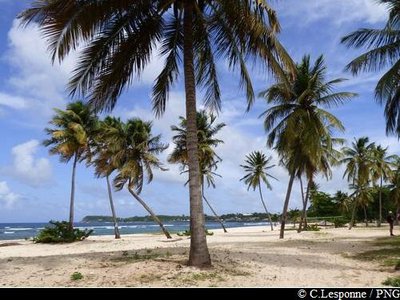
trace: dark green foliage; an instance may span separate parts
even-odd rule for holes
[[[71,280],[75,281],[83,279],[85,277],[79,272],[74,272],[71,276]]]
[[[344,218],[340,217],[337,217],[333,219],[333,223],[335,227],[335,228],[344,227],[347,222]]]
[[[311,205],[308,212],[308,216],[313,217],[336,216],[341,214],[338,211],[338,207],[331,196],[328,194],[323,192],[317,191],[312,191],[310,197],[310,198]]]
[[[49,221],[51,225],[47,226],[42,230],[39,233],[33,240],[36,243],[69,243],[77,241],[81,241],[88,237],[94,230],[87,230],[73,229],[71,230],[68,222],[64,221],[60,222],[56,221]]]
[[[387,278],[384,282],[381,283],[384,285],[395,287],[400,287],[400,276],[395,276],[397,277],[391,277]]]

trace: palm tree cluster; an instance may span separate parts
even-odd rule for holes
[[[79,101],[68,105],[65,111],[57,109],[55,115],[51,121],[53,128],[46,129],[50,138],[43,143],[47,146],[51,146],[50,153],[59,155],[64,162],[74,157],[71,191],[70,214],[69,222],[71,230],[73,228],[74,214],[75,174],[77,161],[87,160],[87,166],[94,166],[96,176],[106,178],[111,210],[114,222],[115,238],[120,237],[116,214],[111,191],[110,177],[114,173],[113,185],[116,191],[122,190],[126,186],[131,195],[143,206],[161,228],[167,238],[172,238],[157,216],[139,195],[141,193],[146,177],[149,184],[153,178],[153,168],[165,170],[157,156],[169,146],[162,143],[160,135],[152,136],[152,124],[138,119],[131,119],[124,123],[119,118],[107,117],[103,120],[99,120],[89,106]]]
[[[351,229],[354,223],[355,214],[357,207],[363,207],[366,226],[368,226],[366,209],[372,200],[372,189],[377,188],[379,192],[379,211],[378,226],[381,226],[382,218],[382,195],[383,183],[391,181],[395,172],[395,162],[398,156],[392,155],[388,156],[387,153],[388,148],[384,148],[380,145],[376,146],[376,143],[369,143],[369,137],[363,137],[355,140],[352,144],[352,147],[346,147],[342,149],[343,155],[341,162],[346,165],[344,175],[350,183],[350,186],[353,191],[351,197],[353,210],[349,229]]]
[[[266,0],[133,0],[36,0],[30,8],[20,14],[22,24],[37,23],[47,41],[53,61],[63,61],[73,50],[80,49],[77,64],[68,85],[71,96],[79,95],[86,98],[88,105],[78,102],[68,104],[66,111],[58,110],[51,123],[54,127],[46,130],[50,137],[45,143],[53,154],[59,154],[63,161],[73,160],[70,213],[69,223],[72,229],[76,164],[85,160],[88,166],[93,166],[96,176],[106,179],[112,213],[114,217],[115,237],[119,237],[117,220],[112,197],[112,185],[117,191],[125,188],[143,206],[169,237],[168,231],[140,196],[145,180],[149,183],[153,180],[153,169],[166,170],[157,156],[168,147],[161,142],[161,136],[151,134],[152,123],[133,118],[125,122],[112,116],[100,121],[94,113],[113,110],[121,94],[141,75],[155,53],[159,52],[164,59],[163,69],[155,80],[152,93],[152,102],[155,115],[160,118],[166,110],[169,92],[182,74],[184,83],[186,116],[180,118],[179,126],[172,126],[174,149],[168,158],[169,163],[180,164],[182,173],[187,173],[190,199],[190,239],[189,266],[209,266],[211,261],[206,240],[203,199],[226,232],[224,225],[205,195],[205,187],[215,187],[216,170],[222,161],[215,148],[223,142],[217,135],[226,124],[217,122],[215,115],[197,111],[197,88],[203,88],[205,108],[217,112],[221,109],[221,90],[219,84],[218,61],[227,61],[230,68],[239,71],[240,86],[244,89],[249,110],[255,99],[255,93],[247,66],[249,59],[258,62],[273,75],[276,82],[260,93],[267,107],[261,116],[267,136],[267,146],[276,152],[280,164],[288,171],[288,184],[281,217],[280,238],[283,238],[294,181],[299,180],[303,204],[299,230],[307,226],[307,209],[312,192],[316,190],[316,178],[319,174],[330,180],[333,167],[341,163],[346,165],[345,174],[353,190],[352,198],[353,220],[357,206],[366,209],[370,200],[370,188],[379,186],[379,225],[382,220],[382,188],[384,183],[390,183],[392,198],[400,205],[400,160],[387,154],[387,149],[369,142],[368,138],[362,138],[340,151],[336,148],[346,142],[336,135],[344,132],[344,124],[329,110],[346,103],[355,97],[356,93],[335,91],[336,85],[343,82],[343,78],[328,80],[326,64],[322,55],[313,62],[307,54],[296,65],[278,39],[280,25],[276,14]],[[389,7],[389,18],[384,30],[361,29],[343,38],[342,42],[350,46],[373,48],[349,64],[348,69],[355,74],[367,70],[376,70],[388,65],[393,65],[377,84],[376,97],[381,102],[386,102],[387,133],[394,133],[400,136],[399,35],[399,0],[379,0]],[[262,185],[272,189],[269,179],[277,179],[270,173],[274,165],[272,157],[259,150],[246,155],[245,163],[241,166],[246,174],[241,180],[253,191],[257,190],[273,231],[272,221],[263,196]],[[345,210],[349,207],[348,197],[341,194],[337,196]],[[307,184],[304,192],[303,179]]]

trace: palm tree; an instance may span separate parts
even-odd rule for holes
[[[353,209],[349,229],[352,229],[355,223],[355,213],[358,206],[362,207],[364,211],[364,220],[366,224],[367,227],[368,225],[367,213],[366,209],[368,206],[373,200],[373,196],[372,189],[367,182],[355,180],[351,185],[350,183],[350,189],[354,190],[354,191],[350,196],[353,200]]]
[[[400,124],[399,120],[400,112],[400,86],[399,82],[400,66],[400,46],[399,42],[400,36],[399,24],[400,10],[400,4],[398,0],[379,0],[380,3],[388,6],[389,13],[388,19],[384,27],[380,29],[371,29],[363,28],[353,32],[342,38],[341,42],[349,47],[360,48],[364,47],[368,51],[351,61],[345,69],[349,70],[355,75],[365,71],[380,71],[389,66],[389,70],[380,78],[375,89],[375,96],[378,102],[382,104],[385,103],[386,130],[387,134],[394,134],[400,137]]]
[[[47,147],[50,147],[49,153],[53,155],[60,155],[60,160],[63,162],[69,162],[72,158],[73,160],[71,184],[70,201],[69,226],[71,231],[73,229],[74,215],[75,183],[75,176],[77,163],[90,155],[90,140],[97,121],[97,118],[94,113],[90,110],[88,106],[79,101],[67,104],[66,110],[55,109],[55,114],[49,123],[52,125],[52,128],[46,128],[45,131],[50,137],[42,143]]]
[[[162,135],[153,136],[151,132],[152,125],[151,122],[145,122],[139,119],[131,119],[124,123],[117,119],[111,121],[113,125],[106,128],[105,137],[107,147],[111,153],[110,161],[112,165],[117,167],[117,174],[114,180],[114,186],[117,191],[122,190],[126,185],[129,192],[145,209],[159,226],[169,240],[171,236],[160,220],[153,211],[140,196],[146,176],[149,184],[153,178],[153,173],[152,168],[156,168],[165,171],[161,163],[157,157],[157,155],[164,151],[169,146],[160,142]]]
[[[268,180],[268,177],[278,180],[268,172],[276,165],[270,165],[272,157],[268,157],[260,151],[255,151],[246,156],[245,164],[240,166],[244,169],[246,175],[239,180],[243,181],[248,186],[248,190],[252,187],[254,192],[257,188],[259,191],[261,201],[268,217],[271,228],[271,231],[273,231],[273,225],[272,221],[271,216],[264,201],[261,186],[261,182],[264,182],[268,189],[273,190]]]
[[[191,242],[189,257],[189,266],[206,266],[211,264],[204,226],[204,215],[201,194],[201,183],[197,149],[196,106],[196,85],[205,88],[205,105],[218,110],[221,105],[221,96],[216,65],[217,59],[226,58],[231,68],[238,68],[240,72],[240,86],[245,88],[249,107],[254,103],[254,91],[246,64],[248,58],[258,59],[277,76],[284,78],[281,65],[285,65],[286,69],[293,70],[292,61],[275,36],[281,30],[275,12],[267,5],[266,0],[186,0],[139,0],[135,1],[113,0],[104,1],[38,0],[33,3],[31,8],[24,11],[20,16],[24,24],[36,21],[47,39],[53,60],[63,60],[71,51],[81,45],[84,47],[69,86],[72,94],[79,92],[85,94],[97,110],[109,110],[114,107],[120,94],[133,82],[133,78],[140,75],[154,53],[159,50],[165,58],[165,65],[155,82],[153,92],[153,107],[158,117],[165,111],[170,88],[177,81],[182,68],[184,77],[186,100],[186,118],[188,122],[188,150]]]
[[[260,115],[265,118],[264,123],[265,131],[269,133],[267,143],[270,148],[274,146],[281,158],[281,162],[288,170],[290,177],[283,209],[281,225],[280,238],[284,238],[284,231],[291,191],[294,180],[304,171],[304,162],[310,160],[317,166],[324,152],[321,142],[321,138],[331,139],[331,131],[336,130],[343,131],[344,127],[336,117],[323,108],[339,105],[357,95],[346,92],[332,92],[334,85],[343,81],[345,79],[336,79],[326,82],[326,67],[322,55],[311,65],[309,56],[304,56],[301,63],[296,66],[296,75],[294,80],[279,81],[260,94],[266,99],[268,104],[275,104]]]
[[[223,222],[213,208],[205,196],[204,187],[206,182],[209,188],[211,186],[215,188],[214,176],[220,176],[214,172],[217,168],[217,164],[223,160],[215,153],[214,149],[224,141],[214,138],[225,125],[224,123],[214,124],[217,118],[212,114],[208,114],[203,110],[197,113],[197,125],[198,149],[201,178],[201,183],[202,197],[214,215],[216,219],[221,225],[225,233],[227,232]],[[187,122],[185,118],[180,117],[180,126],[171,126],[171,130],[177,133],[173,138],[175,148],[167,160],[171,163],[180,163],[182,166],[182,172],[186,172],[188,167],[187,135]]]
[[[382,192],[383,182],[388,180],[391,176],[391,170],[390,166],[392,161],[394,157],[392,156],[387,156],[387,152],[388,148],[383,148],[380,144],[372,150],[372,180],[374,183],[379,180],[379,212],[378,227],[382,226],[381,225],[382,219]]]
[[[347,180],[349,181],[354,192],[352,196],[354,200],[352,216],[352,220],[350,224],[349,229],[353,227],[354,223],[355,213],[358,204],[362,203],[366,203],[369,201],[361,201],[364,199],[369,199],[369,184],[371,175],[370,171],[372,167],[372,152],[375,147],[375,143],[369,143],[369,137],[361,137],[363,138],[355,139],[352,143],[352,148],[344,147],[342,150],[344,157],[341,161],[342,164],[346,164],[346,169],[344,173],[343,178],[347,176]],[[359,195],[356,193],[361,193],[364,195]]]
[[[95,140],[94,151],[94,158],[87,164],[94,165],[95,169],[95,174],[98,178],[101,177],[106,177],[107,188],[109,199],[112,216],[114,225],[114,229],[115,239],[120,239],[120,233],[113,199],[112,194],[112,189],[110,181],[110,177],[112,173],[116,170],[118,166],[113,162],[113,154],[112,147],[108,145],[107,140],[110,134],[114,134],[122,124],[121,120],[113,117],[107,116],[99,125],[99,130],[96,132],[94,140]]]
[[[332,173],[331,166],[335,166],[339,164],[339,161],[342,153],[334,148],[335,145],[344,145],[344,139],[331,137],[322,137],[320,140],[320,145],[319,145],[321,153],[319,160],[309,158],[303,162],[304,170],[299,170],[300,181],[302,186],[301,178],[300,174],[304,173],[308,179],[306,194],[303,200],[303,209],[299,225],[298,232],[302,231],[303,220],[306,228],[307,226],[307,207],[310,195],[310,191],[315,187],[314,177],[319,173],[325,176],[327,180],[332,179]]]

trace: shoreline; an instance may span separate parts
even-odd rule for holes
[[[70,244],[35,244],[29,241],[19,240],[19,245],[0,247],[0,267],[2,271],[2,285],[11,287],[30,286],[91,286],[110,287],[114,286],[163,287],[213,286],[258,287],[313,287],[317,286],[336,287],[357,287],[380,286],[387,277],[393,276],[393,271],[373,261],[364,261],[353,258],[364,251],[376,249],[372,241],[388,235],[388,227],[357,227],[350,230],[346,228],[331,228],[313,232],[304,232],[300,234],[293,230],[285,231],[285,239],[280,241],[278,227],[273,232],[265,226],[241,227],[231,228],[227,234],[218,229],[213,230],[214,235],[207,237],[213,264],[212,269],[202,270],[186,266],[190,241],[190,237],[180,237],[173,235],[173,240],[167,240],[162,234],[139,234],[125,235],[119,240],[115,240],[113,236],[92,236],[81,242]],[[77,271],[84,276],[82,280],[71,280],[70,275]]]

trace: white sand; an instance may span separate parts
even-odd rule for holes
[[[34,244],[28,241],[0,241],[0,286],[166,286],[223,286],[248,287],[252,286],[295,287],[357,287],[380,286],[386,278],[395,275],[392,267],[385,267],[374,261],[363,261],[351,257],[361,252],[376,249],[372,242],[376,238],[388,236],[388,228],[324,229],[318,232],[304,232],[299,234],[295,231],[286,231],[284,240],[279,240],[278,228],[272,232],[266,227],[230,228],[226,234],[219,230],[213,230],[214,235],[207,238],[214,267],[202,271],[185,265],[188,257],[189,238],[175,236],[174,240],[167,240],[164,236],[142,234],[125,236],[120,240],[114,240],[112,236],[93,236],[82,242],[62,245]],[[80,272],[85,278],[76,281],[70,280],[73,272]],[[12,243],[17,242],[19,245],[1,247],[5,242]]]

